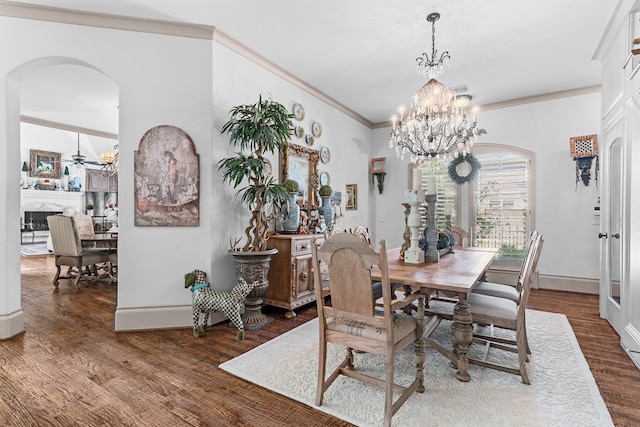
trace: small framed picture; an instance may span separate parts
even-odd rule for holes
[[[61,157],[61,153],[30,149],[30,161],[29,176],[33,177],[55,179],[61,178],[61,171],[60,167]]]
[[[357,184],[347,184],[346,187],[346,202],[345,204],[346,210],[357,210]]]

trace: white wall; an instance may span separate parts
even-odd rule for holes
[[[318,168],[330,174],[332,188],[344,192],[345,184],[359,183],[359,210],[349,212],[339,225],[344,228],[366,223],[369,214],[367,191],[369,129],[300,89],[211,40],[159,35],[0,17],[0,38],[13,40],[0,57],[0,72],[6,83],[0,87],[0,98],[8,100],[0,105],[0,133],[3,137],[0,154],[0,167],[7,185],[0,188],[0,200],[6,212],[0,219],[0,337],[4,338],[21,331],[19,257],[19,171],[20,159],[19,94],[20,84],[30,73],[50,64],[70,63],[97,69],[112,78],[119,89],[120,168],[119,187],[120,221],[118,303],[115,319],[115,330],[146,329],[191,325],[191,295],[183,286],[183,274],[196,268],[208,270],[210,280],[216,289],[230,289],[235,282],[234,262],[227,253],[230,238],[241,235],[250,213],[233,197],[234,190],[222,180],[215,163],[232,153],[227,137],[218,133],[233,105],[257,102],[258,95],[268,96],[290,108],[294,102],[302,103],[307,113],[301,125],[309,132],[312,121],[321,122],[324,135],[317,139],[314,148],[326,145],[332,152],[331,162]],[[200,227],[133,227],[133,154],[143,133],[152,127],[164,124],[180,127],[192,137],[201,160]],[[273,157],[274,174],[279,173],[278,158]]]
[[[222,176],[214,165],[220,160],[233,154],[227,135],[222,135],[219,131],[229,117],[228,112],[232,106],[240,104],[252,104],[258,101],[258,96],[270,97],[290,109],[296,101],[305,108],[305,118],[301,121],[294,120],[294,125],[303,126],[306,133],[311,133],[311,122],[318,121],[322,126],[322,135],[311,148],[317,149],[326,145],[331,151],[331,159],[327,164],[319,163],[318,169],[329,173],[333,191],[342,191],[344,204],[345,184],[358,183],[360,200],[357,211],[342,211],[346,215],[336,226],[343,228],[353,227],[359,224],[367,224],[369,212],[366,181],[368,173],[368,142],[371,134],[368,128],[270,72],[223,46],[214,44],[213,49],[213,162],[213,221],[218,222],[227,217],[230,221],[213,226],[212,240],[214,256],[212,271],[224,281],[232,280],[234,267],[226,253],[231,238],[239,237],[247,225],[249,211],[234,198],[235,189],[222,181]],[[270,157],[275,175],[280,173],[278,156]],[[292,143],[307,146],[303,139],[299,139],[294,136]],[[229,218],[230,211],[235,214]]]
[[[211,41],[53,23],[0,17],[0,38],[13,42],[4,46],[0,62],[0,75],[5,77],[0,88],[0,98],[7,101],[0,108],[0,133],[3,137],[0,168],[6,175],[2,182],[8,184],[0,192],[0,199],[6,212],[0,220],[0,268],[4,276],[0,282],[0,315],[8,316],[20,310],[19,244],[19,174],[14,172],[20,162],[19,129],[19,83],[32,72],[48,64],[68,63],[88,66],[98,69],[113,79],[120,91],[120,187],[120,255],[118,295],[118,314],[127,317],[129,311],[137,316],[135,321],[139,327],[172,325],[163,314],[147,316],[149,307],[190,306],[190,293],[183,288],[183,275],[198,266],[208,266],[211,258],[210,244],[204,236],[211,235],[211,221],[206,213],[211,211],[211,149]],[[133,227],[133,153],[144,131],[161,124],[179,126],[191,136],[201,157],[201,210],[203,214],[200,228]],[[181,321],[188,325],[190,318],[186,309]]]
[[[535,152],[535,227],[544,235],[545,243],[538,267],[541,275],[547,276],[546,280],[553,281],[555,275],[570,278],[598,280],[599,272],[599,256],[598,225],[594,225],[593,214],[599,194],[592,168],[592,181],[587,188],[580,182],[576,191],[575,176],[575,163],[569,155],[569,137],[600,133],[600,93],[572,97],[528,104],[483,112],[478,117],[479,126],[487,130],[488,134],[481,137],[480,142],[511,145]],[[395,151],[388,148],[389,129],[380,129],[373,132],[372,157],[387,157],[387,171],[384,194],[373,196],[371,205],[375,227],[375,239],[386,238],[390,246],[401,245],[404,226],[403,190],[407,188],[407,160],[403,162],[396,158]]]

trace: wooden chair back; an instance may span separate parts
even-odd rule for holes
[[[377,253],[365,241],[350,233],[338,233],[326,240],[320,248],[312,244],[312,253],[315,265],[321,262],[325,263],[328,274],[331,299],[331,305],[325,305],[321,294],[317,296],[319,318],[339,315],[348,318],[384,326],[382,317],[373,312],[375,306],[372,291],[371,268],[376,264],[383,272],[383,290],[383,299],[391,301],[391,286],[384,287],[384,275],[388,283],[388,277],[385,242],[381,242],[381,253]],[[321,292],[322,287],[317,285],[321,283],[318,269],[314,269],[316,293]]]
[[[364,226],[358,226],[354,229],[349,229],[349,233],[354,235],[358,237],[365,242],[371,247],[373,247],[371,239],[371,234],[369,228]]]
[[[80,238],[76,227],[74,217],[58,214],[47,217],[48,226],[52,241],[54,253],[54,255],[58,256],[81,257],[83,250]]]
[[[455,246],[465,247],[469,247],[470,237],[469,232],[462,227],[452,226],[451,231],[456,241]]]

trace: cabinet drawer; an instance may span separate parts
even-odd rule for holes
[[[292,255],[294,256],[298,255],[311,254],[311,238],[307,239],[303,239],[295,240],[292,243]]]

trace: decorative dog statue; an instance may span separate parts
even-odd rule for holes
[[[247,284],[244,279],[240,278],[237,285],[229,292],[216,291],[211,289],[210,285],[206,281],[206,273],[199,270],[195,270],[185,275],[185,288],[191,288],[193,309],[193,318],[194,322],[193,333],[196,338],[206,331],[207,326],[211,312],[222,312],[228,317],[233,325],[238,328],[237,340],[244,340],[244,326],[240,312],[242,308],[244,300],[253,288],[258,285],[257,281],[251,284]],[[199,325],[200,314],[204,314],[203,324]]]

